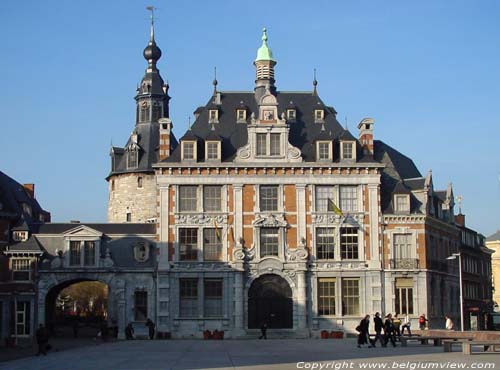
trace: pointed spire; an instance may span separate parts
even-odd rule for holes
[[[150,37],[150,44],[151,44],[155,43],[154,36],[154,12],[155,8],[152,6],[148,6],[145,8],[151,12],[150,18],[151,20]]]
[[[267,36],[267,32],[266,28],[263,28],[262,43],[261,47],[258,49],[257,53],[257,57],[255,61],[265,61],[263,60],[271,61],[275,61],[271,50],[268,46],[267,43],[268,38]]]
[[[318,82],[316,78],[316,68],[314,68],[314,72],[313,85],[313,96],[316,96],[317,94],[317,86]]]
[[[154,37],[154,6],[149,6],[145,8],[151,12],[151,18],[150,39],[148,45],[144,50],[143,54],[145,59],[148,61],[149,67],[151,69],[156,69],[156,62],[160,59],[162,54],[160,49],[157,46]]]
[[[213,83],[213,95],[215,96],[217,93],[217,87],[218,83],[217,78],[217,70],[215,66],[214,68],[214,79],[212,83]]]

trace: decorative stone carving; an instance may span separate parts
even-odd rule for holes
[[[254,226],[259,227],[287,227],[288,225],[287,221],[285,220],[283,215],[281,214],[258,214],[257,213],[256,218],[253,222]]]
[[[114,262],[112,258],[111,259],[111,254],[109,248],[107,248],[105,254],[105,256],[103,260],[103,266],[108,268],[114,266]]]
[[[283,273],[284,275],[289,277],[293,279],[294,279],[296,275],[296,271],[292,270],[284,270]]]
[[[61,250],[56,250],[56,255],[52,260],[50,264],[50,266],[52,269],[56,269],[64,267],[63,266],[63,254]]]
[[[140,242],[135,243],[133,247],[133,251],[135,260],[141,263],[142,263],[146,262],[149,258],[150,250],[150,245],[144,241],[140,241]],[[107,252],[109,251],[108,249]]]
[[[176,214],[175,217],[175,224],[187,224],[204,225],[208,225],[206,224],[212,225],[216,224],[220,226],[220,225],[227,224],[227,215],[216,215],[194,214]]]
[[[287,248],[286,253],[286,255],[287,261],[294,262],[303,262],[307,261],[308,257],[308,253],[307,249],[306,249],[301,246],[296,247],[298,248]]]

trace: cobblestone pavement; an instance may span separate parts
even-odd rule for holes
[[[466,356],[459,352],[444,353],[442,347],[416,344],[411,344],[405,348],[357,348],[354,339],[332,340],[226,340],[221,341],[179,340],[150,341],[142,340],[107,343],[97,346],[87,346],[50,353],[46,356],[37,357],[33,356],[0,363],[1,370],[123,370],[210,369],[262,369],[279,370],[298,369],[356,369],[363,368],[411,369],[438,368],[442,369],[465,368],[479,368],[500,369],[500,353],[484,353]],[[374,363],[385,364],[375,367]]]

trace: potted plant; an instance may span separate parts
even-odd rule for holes
[[[330,332],[331,338],[338,339],[342,339],[343,337],[343,332],[341,331],[332,331],[331,334]]]
[[[329,338],[329,334],[327,330],[322,330],[320,334],[322,339],[327,339]]]
[[[212,339],[212,335],[213,336],[210,330],[207,330],[203,331],[203,337],[205,340]],[[215,331],[214,334],[215,336]]]

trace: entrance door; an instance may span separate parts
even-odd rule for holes
[[[253,282],[249,290],[248,297],[248,328],[260,328],[261,324],[266,321],[269,328],[293,328],[293,310],[292,291],[286,280],[277,275],[268,274],[260,277]]]

